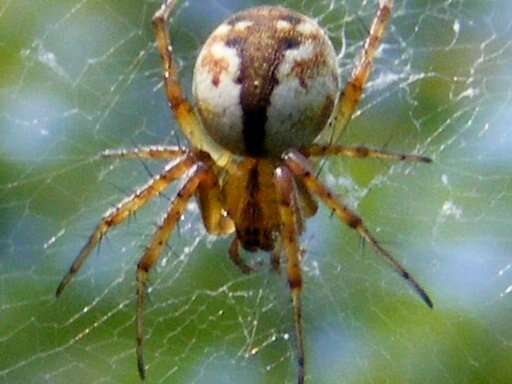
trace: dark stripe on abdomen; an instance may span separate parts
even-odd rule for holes
[[[276,38],[275,31],[268,31],[269,26],[262,20],[254,19],[252,26],[238,35],[234,33],[226,40],[226,45],[231,48],[235,48],[240,58],[240,71],[237,81],[241,86],[240,101],[242,112],[242,138],[246,155],[252,157],[266,157],[265,141],[266,135],[265,128],[268,118],[268,110],[273,90],[278,85],[277,70],[283,59],[286,50],[292,49],[300,45],[299,39],[295,37],[284,37]]]

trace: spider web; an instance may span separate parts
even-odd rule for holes
[[[303,263],[305,283],[304,304],[308,383],[511,383],[512,297],[512,136],[509,129],[512,122],[512,4],[507,0],[399,0],[362,104],[342,141],[429,155],[435,160],[431,166],[333,159],[323,165],[321,177],[361,213],[376,236],[412,272],[433,297],[435,310],[428,310],[406,285],[353,234],[322,209],[309,223],[302,241],[307,251]],[[160,62],[153,45],[150,20],[160,1],[1,1],[0,6],[0,383],[137,383],[134,345],[134,279],[136,262],[174,192],[174,187],[109,235],[59,300],[53,296],[57,283],[103,213],[161,168],[159,163],[135,161],[99,161],[94,156],[103,149],[183,142],[169,113],[161,85]],[[293,327],[286,278],[271,272],[265,254],[251,255],[251,262],[263,264],[258,272],[245,277],[227,258],[228,239],[211,239],[204,234],[194,203],[189,210],[151,277],[150,300],[146,308],[146,356],[148,383],[294,383],[296,379]],[[335,0],[278,2],[315,17],[327,30],[338,51],[343,79],[349,74],[375,10],[375,1]],[[200,46],[214,26],[235,10],[262,3],[258,1],[194,0],[180,3],[171,27],[186,89],[190,89],[192,66]]]

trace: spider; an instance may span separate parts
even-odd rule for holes
[[[203,223],[208,233],[215,235],[234,234],[228,254],[244,274],[253,270],[240,256],[241,248],[249,252],[260,250],[270,252],[273,268],[279,271],[281,254],[286,261],[286,270],[292,302],[299,384],[305,381],[305,360],[301,297],[303,285],[299,238],[304,229],[304,220],[316,214],[318,199],[326,205],[341,221],[354,230],[409,283],[430,308],[434,306],[426,292],[389,252],[385,250],[368,230],[360,216],[349,207],[316,177],[310,159],[331,155],[429,163],[428,157],[387,152],[361,146],[351,147],[335,144],[355,111],[372,68],[374,58],[391,15],[393,0],[380,0],[364,47],[345,87],[341,90],[336,53],[324,30],[311,18],[281,6],[259,6],[233,15],[214,30],[200,51],[194,70],[193,86],[194,104],[188,101],[180,84],[167,24],[177,0],[165,0],[152,19],[157,45],[163,64],[163,80],[169,105],[182,131],[190,143],[190,148],[170,146],[154,146],[104,151],[103,157],[160,159],[170,161],[159,174],[104,215],[57,288],[56,295],[60,295],[92,251],[111,228],[120,224],[176,180],[182,178],[184,182],[169,207],[137,265],[136,278],[136,351],[139,376],[144,380],[145,368],[143,357],[144,331],[143,313],[148,274],[160,256],[165,245],[193,196],[198,200]],[[332,144],[322,145],[327,137]]]

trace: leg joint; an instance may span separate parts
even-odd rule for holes
[[[353,214],[349,216],[348,216],[346,220],[346,224],[350,227],[354,229],[355,229],[359,228],[362,224],[362,220],[360,217]]]
[[[302,283],[302,279],[299,275],[295,275],[293,276],[289,276],[288,279],[289,286],[291,290],[302,290],[303,282]]]
[[[139,274],[141,272],[145,274],[148,273],[149,269],[150,266],[143,260],[140,260],[137,265],[137,270]]]

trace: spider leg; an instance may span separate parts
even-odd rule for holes
[[[224,235],[232,233],[235,228],[233,221],[226,214],[222,202],[222,196],[217,176],[215,174],[210,168],[208,168],[206,178],[199,184],[198,191],[198,198],[203,222],[208,233],[215,235]]]
[[[137,265],[137,271],[136,276],[137,288],[136,292],[137,298],[136,322],[137,326],[137,343],[136,350],[139,374],[142,380],[145,376],[145,369],[143,357],[144,333],[144,323],[143,319],[144,303],[144,299],[149,271],[158,259],[167,241],[184,211],[190,198],[191,198],[197,189],[199,183],[207,177],[207,167],[202,163],[196,163],[193,168],[190,175],[173,200],[162,222],[154,234],[152,239],[144,254],[140,259]]]
[[[300,205],[302,215],[306,218],[312,217],[317,213],[318,207],[317,203],[311,195],[309,191],[300,180],[295,180],[296,182],[297,191],[299,199],[299,207]]]
[[[176,146],[166,146],[155,145],[151,146],[145,146],[127,149],[109,149],[100,153],[100,156],[104,158],[140,159],[161,159],[170,160],[185,155],[187,151]]]
[[[277,239],[275,245],[274,249],[271,252],[271,260],[270,258],[271,265],[274,271],[278,273],[280,272],[281,257],[282,247],[282,241],[279,239]]]
[[[170,36],[167,27],[167,22],[172,11],[176,4],[176,0],[164,0],[163,4],[153,17],[152,21],[157,45],[159,51],[163,62],[164,80],[167,96],[170,106],[176,117],[185,135],[190,138],[194,136],[196,127],[200,124],[196,116],[193,111],[192,105],[188,102],[179,82],[177,67],[172,56],[172,48]]]
[[[181,176],[193,166],[195,162],[194,158],[190,156],[186,156],[177,162],[167,165],[161,173],[150,180],[147,184],[130,196],[125,199],[118,205],[114,208],[109,210],[103,217],[76,258],[74,260],[66,275],[62,279],[56,291],[56,297],[60,296],[63,291],[83,264],[92,251],[111,228],[121,223],[155,196],[162,192],[168,185]]]
[[[327,187],[317,180],[307,159],[298,152],[293,150],[285,154],[284,158],[287,165],[296,176],[304,181],[304,183],[311,193],[318,196],[338,217],[343,222],[351,228],[357,231],[362,238],[371,245],[375,252],[386,260],[401,277],[405,279],[429,307],[433,307],[432,301],[426,292],[413,277],[389,252],[384,249],[368,230],[359,216],[349,208],[341,201],[335,197],[334,193]]]
[[[371,25],[370,32],[365,42],[360,58],[351,75],[349,80],[340,95],[337,105],[330,123],[327,128],[318,139],[322,140],[326,140],[330,143],[336,143],[345,128],[349,122],[361,98],[363,90],[366,84],[372,69],[374,58],[382,41],[383,35],[390,18],[393,5],[393,0],[379,0],[379,7]]]
[[[306,157],[319,157],[329,155],[339,155],[354,158],[376,158],[386,160],[407,161],[428,163],[432,162],[432,159],[428,157],[418,155],[397,153],[373,149],[362,146],[352,147],[340,145],[326,145],[314,144],[310,146],[302,149],[299,152]]]
[[[230,258],[235,265],[241,270],[241,272],[246,274],[250,273],[254,271],[255,270],[244,262],[240,255],[240,244],[239,240],[235,237],[232,242],[229,248],[229,254]]]
[[[305,375],[305,361],[301,295],[303,282],[300,262],[301,258],[301,252],[299,244],[299,230],[296,216],[298,212],[296,208],[298,203],[293,177],[289,169],[285,166],[281,166],[276,169],[274,176],[274,180],[279,198],[279,212],[281,220],[281,238],[283,247],[287,257],[287,269],[288,281],[291,292],[294,317],[295,330],[297,346],[298,380],[298,384],[303,384]]]
[[[170,36],[167,26],[168,19],[176,4],[177,0],[164,0],[160,8],[154,15],[152,20],[155,37],[158,49],[162,59],[164,84],[169,105],[175,116],[183,133],[192,144],[194,146],[204,150],[210,154],[218,164],[223,165],[228,164],[231,157],[229,153],[216,144],[205,132],[194,111],[192,104],[188,101],[179,81],[178,70],[177,66],[173,58],[173,50]]]

